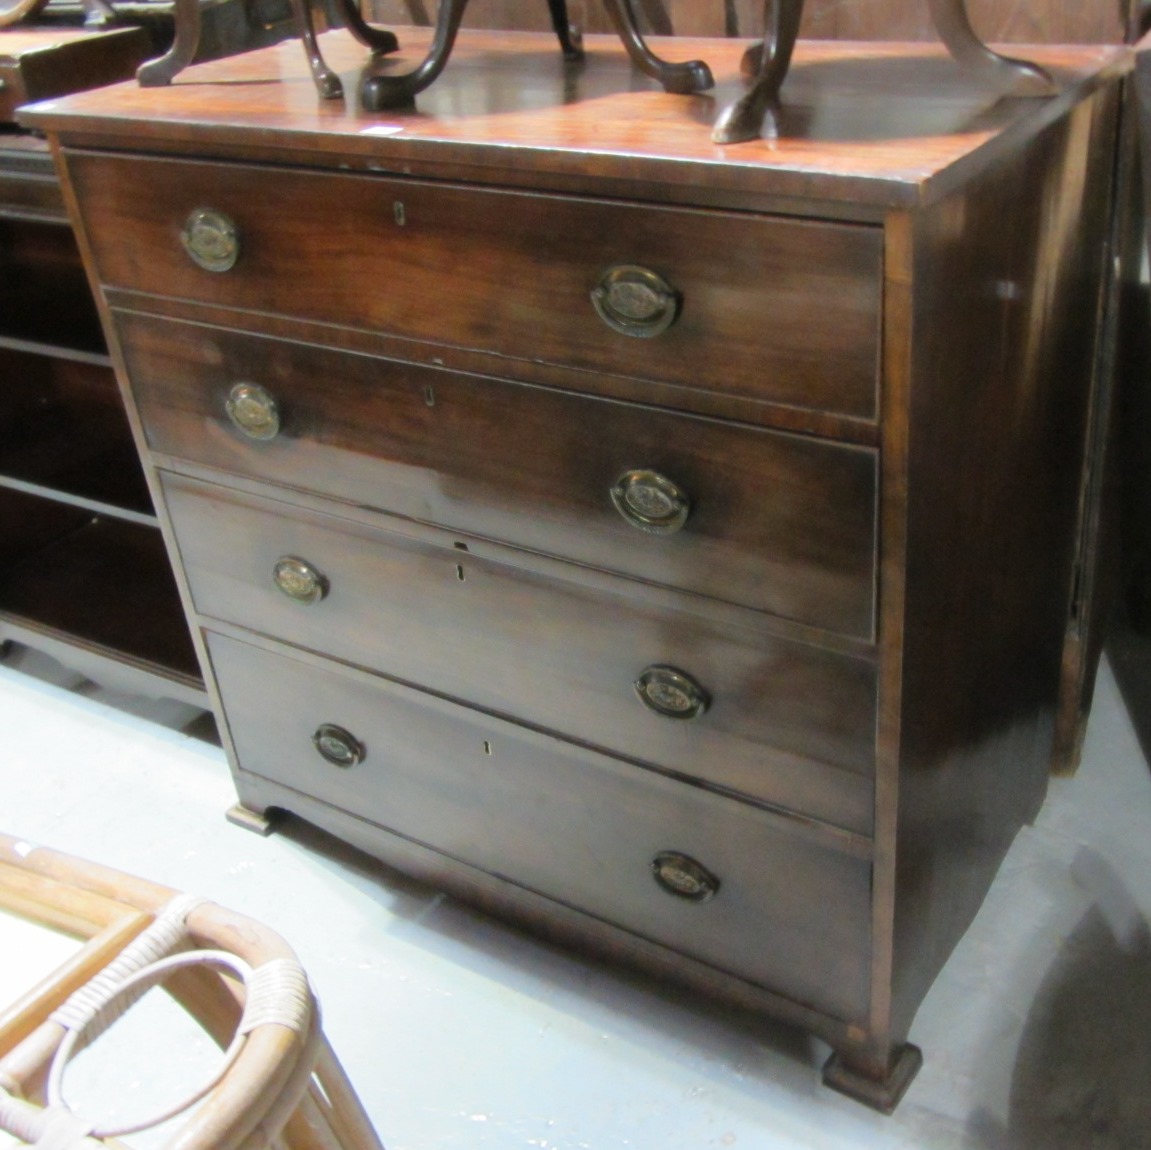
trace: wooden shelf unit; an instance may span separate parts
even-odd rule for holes
[[[203,682],[166,552],[78,249],[64,207],[46,143],[27,134],[5,129],[0,138],[0,424],[0,641],[13,640],[40,649],[95,680],[122,689],[207,706]]]

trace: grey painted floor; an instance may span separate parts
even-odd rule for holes
[[[643,1150],[912,1147],[928,1150],[1133,1150],[1151,1145],[1151,777],[1109,666],[1102,669],[1081,770],[1073,780],[1055,780],[1038,822],[1020,835],[975,924],[950,961],[918,1015],[912,1037],[925,1050],[926,1064],[894,1118],[885,1119],[820,1088],[818,1071],[826,1048],[793,1030],[715,1010],[664,985],[584,962],[501,926],[300,826],[263,840],[223,821],[232,793],[222,751],[179,730],[195,715],[182,707],[139,705],[56,675],[32,654],[20,652],[0,667],[0,829],[202,895],[269,923],[295,946],[324,1004],[325,1028],[389,1150]],[[139,1042],[102,1054],[98,1043],[89,1074],[109,1105],[130,1110],[153,1091],[178,1093],[196,1059],[211,1059],[172,1007]],[[57,940],[30,941],[22,923],[0,921],[0,987],[11,992]]]

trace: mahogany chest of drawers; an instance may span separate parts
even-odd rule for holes
[[[722,151],[708,141],[708,118],[738,84],[738,44],[687,43],[720,77],[716,102],[654,92],[605,39],[575,71],[534,37],[475,33],[418,108],[380,121],[348,108],[319,107],[294,45],[200,67],[195,83],[143,93],[129,86],[35,107],[26,118],[52,135],[223,730],[243,809],[287,809],[446,889],[554,936],[812,1029],[836,1048],[825,1079],[880,1108],[892,1107],[918,1064],[907,1035],[916,1007],[978,906],[1016,830],[1040,807],[1051,762],[1064,646],[1074,611],[1090,425],[1097,387],[1120,85],[1130,62],[1122,48],[1044,49],[1061,91],[1050,100],[995,103],[931,47],[805,45],[793,69],[775,138]],[[336,34],[325,52],[351,70],[360,50]],[[400,35],[416,55],[422,32]]]

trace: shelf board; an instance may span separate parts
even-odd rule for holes
[[[7,383],[0,397],[0,485],[143,524],[156,524],[153,508],[124,407],[112,372],[106,367],[0,348],[0,374]]]
[[[57,354],[69,349],[79,353],[103,354],[107,351],[96,306],[89,287],[73,231],[58,224],[0,219],[0,337],[26,345],[38,345]]]
[[[33,136],[10,132],[0,132],[0,218],[68,226],[68,217],[47,141]]]
[[[155,513],[135,511],[106,502],[5,475],[0,475],[0,487],[7,489],[69,505],[89,511],[96,515],[116,518],[131,523],[154,528],[158,527],[159,521]]]
[[[160,694],[204,700],[201,674],[163,542],[158,530],[118,520],[93,517],[81,526],[20,557],[0,575],[0,634],[35,646],[37,636],[51,654],[61,647],[71,648],[74,657],[57,655],[67,663],[103,663],[111,673],[143,675],[154,681]]]
[[[157,521],[152,507],[149,493],[134,446],[119,439],[100,438],[101,428],[94,428],[90,439],[75,436],[75,424],[61,420],[53,420],[53,427],[46,418],[30,430],[34,433],[21,436],[21,421],[3,429],[0,439],[0,485],[60,501],[139,524],[154,525]]]
[[[66,346],[56,343],[24,338],[0,332],[0,349],[6,349],[24,353],[65,360],[104,368],[113,369],[112,357],[105,352]]]
[[[86,286],[84,296],[72,295],[62,291],[58,299],[38,299],[33,289],[26,290],[17,297],[0,289],[0,339],[6,347],[111,366],[111,361],[106,352],[102,332],[94,316],[84,316],[84,309],[93,307]],[[74,316],[67,332],[70,342],[61,342],[62,333],[58,318],[48,309],[59,309],[59,313]]]

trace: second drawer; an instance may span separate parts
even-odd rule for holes
[[[751,612],[724,624],[689,609],[691,598],[426,529],[384,531],[168,474],[161,478],[197,611],[636,759],[863,833],[872,832],[876,670],[873,661],[772,635]],[[689,718],[695,686],[701,713]]]
[[[117,316],[135,396],[151,449],[159,453],[512,544],[866,639],[874,634],[877,456],[874,450],[583,395],[122,312]],[[256,414],[255,438],[234,426],[228,407],[238,388],[259,388],[246,415]]]

